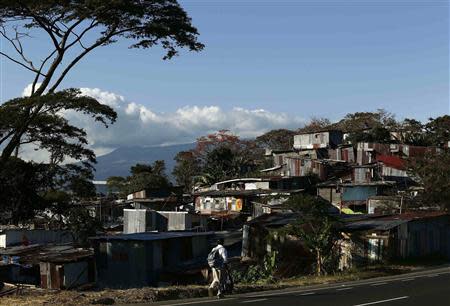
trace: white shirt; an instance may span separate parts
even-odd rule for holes
[[[219,254],[222,258],[224,263],[227,263],[227,252],[224,246],[220,244],[218,245],[214,248],[213,247],[212,251],[217,250],[218,250]]]

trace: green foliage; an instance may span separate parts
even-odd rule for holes
[[[249,175],[256,168],[258,163],[262,160],[263,155],[262,150],[255,141],[243,140],[226,130],[223,130],[216,133],[201,137],[197,141],[196,147],[192,152],[195,159],[199,162],[201,181],[207,184],[211,184],[221,180],[229,179]]]
[[[447,143],[450,139],[450,115],[443,115],[445,116],[438,117],[434,119],[430,118],[428,123],[424,125],[427,140],[429,144],[437,146],[441,146]]]
[[[237,177],[241,172],[240,166],[236,152],[233,152],[230,147],[223,146],[215,148],[207,154],[205,166],[203,170],[206,173],[211,177],[214,182],[220,181],[229,178]]]
[[[145,189],[155,189],[166,188],[171,185],[165,173],[165,165],[164,161],[155,161],[152,165],[138,164],[130,168],[132,175],[127,178],[126,189],[127,193],[131,193],[139,191]]]
[[[27,162],[17,158],[12,158],[7,161],[1,163],[0,174],[0,211],[3,215],[12,215],[7,221],[13,224],[30,221],[37,213],[48,209],[56,215],[63,215],[71,205],[74,199],[88,197],[95,195],[95,188],[91,182],[92,176],[91,169],[76,165],[66,165],[62,166]]]
[[[381,143],[392,143],[390,131],[384,127],[378,126],[369,130],[359,131],[352,132],[347,138],[346,140],[351,143],[356,145],[358,142]]]
[[[176,180],[177,184],[184,186],[184,192],[191,192],[194,182],[194,177],[200,174],[201,169],[200,168],[199,162],[195,157],[193,153],[188,151],[189,152],[179,152],[175,157],[176,164],[174,168],[172,173]]]
[[[126,197],[126,185],[127,183],[126,178],[118,176],[112,176],[106,179],[108,190],[109,193],[113,193],[117,192],[118,193],[120,197]]]
[[[332,126],[331,122],[328,118],[314,117],[310,119],[310,120],[304,127],[300,128],[297,132],[302,133],[311,133],[327,129]]]
[[[5,221],[16,225],[22,222],[30,219],[34,217],[35,211],[45,209],[47,203],[40,194],[49,186],[51,180],[44,166],[23,161],[12,157],[9,161],[0,164],[0,212],[2,216],[11,216]]]
[[[339,223],[336,217],[330,213],[330,204],[323,199],[305,194],[292,195],[285,203],[286,207],[300,214],[298,221],[280,230],[285,233],[299,238],[307,249],[316,257],[315,271],[318,276],[327,272],[326,266],[328,261],[334,260],[331,255],[333,254],[332,250],[336,247],[336,243],[340,237],[339,230]]]
[[[417,179],[424,188],[424,192],[421,194],[422,198],[422,205],[427,206],[438,206],[442,209],[450,210],[450,151],[447,149],[443,149],[439,152],[435,153],[428,153],[423,157],[419,157],[409,160],[408,165],[410,174]]]
[[[117,176],[109,177],[107,181],[108,188],[110,192],[115,191],[119,192],[120,196],[124,197],[128,194],[146,189],[158,189],[170,187],[171,184],[165,172],[165,163],[161,159],[151,164],[137,164],[130,169],[131,175],[126,178]]]
[[[65,213],[66,217],[66,221],[65,222],[67,227],[76,239],[78,243],[85,246],[89,246],[88,238],[96,235],[97,231],[101,230],[101,222],[90,215],[88,210],[82,207],[73,207]]]
[[[418,146],[426,146],[430,145],[430,140],[425,131],[425,126],[421,122],[414,119],[406,118],[399,124],[399,137],[398,142]]]
[[[293,146],[293,139],[296,132],[291,130],[283,129],[278,129],[276,130],[272,130],[260,136],[256,137],[256,143],[264,148],[268,148],[274,150],[291,150]]]
[[[50,163],[55,164],[63,162],[68,157],[77,160],[85,159],[92,163],[95,163],[95,155],[92,150],[87,148],[88,141],[86,133],[84,129],[71,125],[60,113],[64,111],[75,111],[83,113],[106,126],[111,123],[115,122],[117,116],[115,112],[111,107],[102,104],[92,98],[82,95],[80,91],[76,89],[69,89],[41,96],[17,98],[6,102],[0,106],[0,143],[4,142],[11,137],[19,130],[23,129],[24,121],[28,125],[21,135],[15,148],[21,145],[27,145],[34,144],[38,149],[47,150],[50,154]],[[4,157],[8,157],[10,153],[7,145],[2,152]],[[30,112],[34,113],[30,117]]]
[[[332,127],[350,133],[373,129],[379,127],[385,128],[389,130],[397,127],[397,122],[394,115],[382,109],[380,109],[375,112],[360,112],[350,113],[346,115],[343,119],[336,123],[331,126]]]
[[[186,47],[194,51],[201,50],[204,46],[197,41],[198,32],[190,23],[190,19],[176,0],[129,0],[103,1],[95,0],[79,1],[33,0],[13,1],[1,1],[0,6],[0,24],[4,25],[13,21],[24,20],[23,25],[24,29],[36,29],[48,31],[51,38],[57,40],[64,37],[68,29],[85,34],[82,30],[97,34],[96,40],[102,45],[112,44],[120,37],[134,41],[130,48],[149,48],[159,44],[168,51],[165,58],[170,58],[177,54],[177,48]],[[68,48],[70,41],[66,41],[62,47]],[[90,48],[89,44],[85,48]]]
[[[278,266],[278,252],[274,251],[273,253],[267,254],[261,264],[254,264],[249,266],[245,271],[241,271],[233,270],[232,273],[233,280],[237,283],[272,283],[276,281],[275,273],[276,273]]]
[[[70,151],[81,150],[80,145],[70,147],[70,142],[65,142],[63,137],[49,137],[49,133],[39,133],[42,128],[47,131],[56,131],[65,124],[64,120],[56,114],[56,110],[48,109],[49,103],[39,96],[54,97],[56,90],[75,65],[94,49],[114,43],[120,38],[131,42],[130,48],[148,48],[159,45],[166,51],[164,59],[169,59],[176,55],[181,47],[193,51],[200,51],[205,46],[197,41],[198,30],[191,24],[191,20],[176,0],[85,0],[67,1],[45,0],[26,0],[22,1],[6,0],[0,2],[0,34],[3,40],[10,45],[11,54],[0,51],[0,55],[31,72],[31,99],[27,99],[27,104],[21,109],[20,116],[14,116],[13,126],[7,127],[7,132],[3,134],[4,127],[0,127],[0,145],[4,143],[1,160],[6,161],[20,145],[24,135],[32,136],[33,142],[39,142],[46,149],[52,149],[54,144],[57,150],[63,151],[62,146]],[[48,49],[42,52],[42,58],[37,60],[29,54],[24,41],[33,37],[32,32],[41,32],[40,40],[48,39]],[[77,111],[84,111],[93,105],[80,101],[68,105],[65,97],[60,100],[64,109],[71,109]],[[69,129],[74,133],[70,138],[84,137],[82,130]],[[66,131],[59,131],[58,135],[63,135]],[[97,108],[96,113],[105,113]],[[9,118],[0,114],[0,119]],[[81,152],[83,157],[90,152]],[[81,110],[75,106],[80,105]],[[44,124],[38,123],[45,120]],[[9,113],[14,115],[15,111]],[[41,134],[46,138],[42,139]]]

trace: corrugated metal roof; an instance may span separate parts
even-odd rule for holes
[[[238,196],[245,196],[275,194],[285,194],[298,193],[304,191],[304,189],[272,190],[259,189],[256,189],[252,190],[222,190],[224,191],[217,190],[213,190],[201,192],[198,192],[194,193],[194,196],[207,196],[215,197]]]
[[[400,225],[401,224],[409,222],[406,220],[361,220],[363,221],[358,221],[349,223],[344,226],[344,229],[352,231],[357,230],[379,230],[383,231],[391,229],[396,227]]]
[[[381,162],[387,166],[400,170],[405,170],[406,167],[405,166],[406,162],[402,158],[395,156],[382,155],[378,155],[376,159]]]
[[[262,172],[268,172],[280,169],[286,164],[282,164],[284,165],[280,165],[273,167],[261,170],[259,171]]]
[[[147,241],[152,241],[168,239],[179,238],[184,238],[200,236],[206,236],[214,234],[214,232],[144,232],[146,233],[123,234],[113,235],[109,235],[93,237],[89,238],[91,240],[105,240],[109,241],[112,240]]]

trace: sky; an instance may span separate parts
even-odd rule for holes
[[[141,50],[129,49],[124,41],[95,51],[83,60],[69,75],[61,87],[78,87],[117,108],[119,115],[118,126],[107,132],[84,121],[88,130],[99,135],[91,136],[91,141],[100,148],[110,148],[135,142],[151,145],[185,142],[220,128],[228,128],[245,137],[252,137],[269,129],[283,127],[292,128],[300,126],[311,117],[326,117],[334,121],[351,112],[370,111],[383,108],[395,114],[399,118],[411,117],[421,120],[449,113],[449,0],[201,0],[180,0],[180,4],[185,8],[200,33],[199,39],[207,46],[201,53],[181,52],[179,56],[169,61],[162,61],[162,49]],[[24,89],[31,81],[31,76],[24,70],[2,59],[1,101],[21,95]],[[119,127],[140,136],[126,138],[111,136],[107,142],[105,134],[118,132]],[[44,48],[38,34],[37,41],[28,45],[31,51],[38,55]]]

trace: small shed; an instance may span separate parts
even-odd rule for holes
[[[206,259],[210,249],[210,241],[215,233],[209,232],[147,232],[145,233],[127,234],[93,237],[91,241],[94,248],[97,270],[98,284],[103,287],[127,288],[149,286],[157,286],[165,275],[185,272],[196,268],[200,274],[202,268],[206,267]],[[171,279],[176,284],[179,279]]]
[[[89,283],[95,283],[95,263],[93,253],[92,251],[81,249],[72,249],[41,257],[40,260],[40,272],[41,288],[48,289],[71,289]]]
[[[88,283],[95,282],[95,270],[93,250],[77,248],[69,244],[52,245],[50,244],[45,245],[33,244],[35,245],[9,247],[4,249],[0,249],[0,253],[2,260],[0,263],[0,280],[9,282],[35,285],[48,289],[70,289]]]

